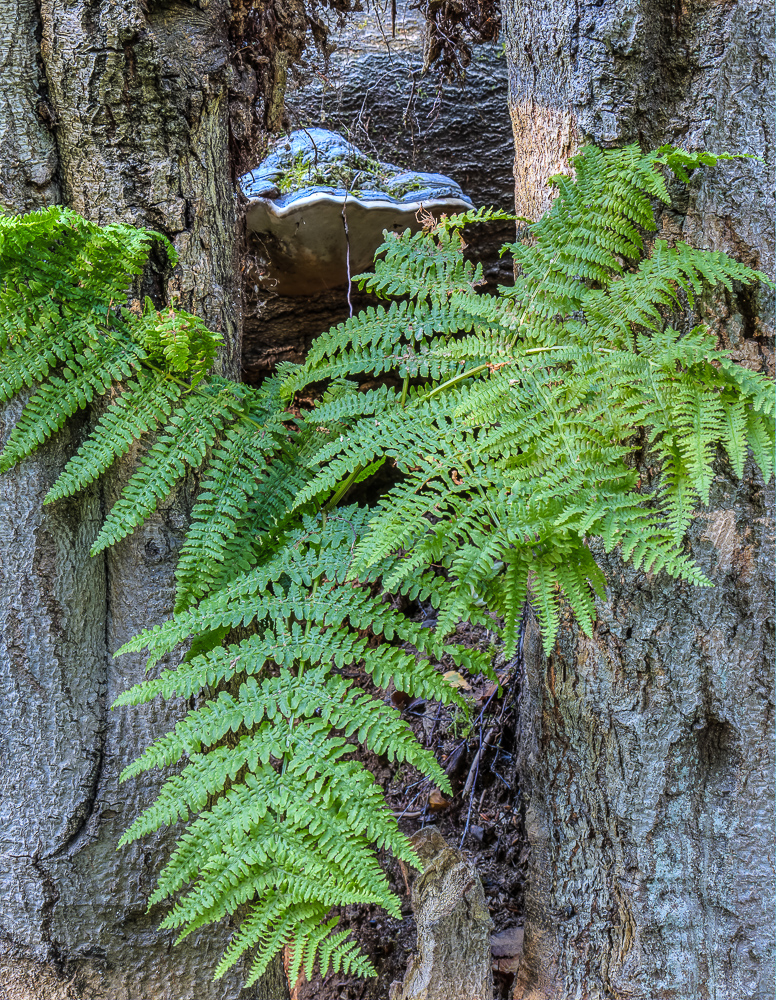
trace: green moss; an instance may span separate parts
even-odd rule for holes
[[[428,182],[413,177],[413,179],[409,179],[398,186],[392,184],[390,190],[393,195],[400,197],[413,191],[417,191],[422,190],[428,186]]]
[[[414,177],[397,186],[390,183],[396,169],[387,171],[380,162],[362,154],[353,156],[347,159],[330,162],[316,161],[308,150],[298,154],[291,165],[276,184],[281,195],[307,187],[320,186],[344,189],[355,196],[361,195],[363,189],[385,190],[398,198],[414,190],[420,190],[426,185]]]
[[[346,161],[316,162],[309,152],[305,151],[297,156],[277,184],[282,195],[309,186],[327,186],[354,191],[354,181],[360,181],[362,186],[366,180],[378,187],[384,184],[386,175],[380,163],[366,156],[353,156]]]

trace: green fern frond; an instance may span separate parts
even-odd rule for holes
[[[124,771],[122,780],[153,767],[163,767],[175,763],[184,755],[199,752],[201,746],[214,746],[229,732],[237,732],[242,726],[249,730],[261,725],[265,718],[271,721],[280,716],[290,719],[320,718],[333,729],[341,730],[346,737],[356,734],[358,740],[375,753],[412,764],[442,787],[449,788],[449,782],[433,756],[419,746],[406,725],[394,710],[374,700],[359,689],[349,690],[352,683],[337,675],[331,676],[326,668],[308,669],[298,681],[286,669],[277,677],[269,677],[260,684],[251,676],[241,685],[238,698],[222,690],[216,701],[207,702],[176,725],[175,730],[158,740]],[[258,637],[251,637],[239,647],[232,647],[232,673],[238,668],[252,675],[259,672],[266,661],[253,659],[254,650],[262,648]],[[367,655],[374,653],[373,660],[384,659],[384,652],[369,650],[365,643],[358,652]],[[407,659],[406,675],[410,675],[410,655],[394,651]]]
[[[0,473],[5,472],[23,458],[30,454],[46,439],[61,429],[69,417],[109,390],[112,383],[131,377],[146,358],[145,352],[136,344],[102,337],[82,354],[72,358],[60,376],[51,376],[31,397],[7,442],[0,463]]]
[[[199,467],[222,428],[240,410],[242,393],[234,383],[212,379],[207,388],[183,397],[167,425],[161,432],[106,518],[101,530],[91,549],[94,556],[127,535],[156,509],[157,502],[170,494],[174,486],[186,473],[187,469]]]
[[[489,629],[509,657],[518,649],[526,602],[532,603],[548,654],[558,637],[563,600],[589,635],[607,584],[587,542],[592,537],[645,573],[665,572],[691,585],[710,585],[684,549],[684,536],[699,503],[708,501],[720,444],[741,476],[750,451],[766,478],[773,476],[773,381],[735,364],[707,329],[675,330],[669,315],[711,287],[768,280],[725,255],[656,239],[648,252],[643,234],[656,231],[654,202],[668,203],[667,171],[681,180],[728,157],[664,147],[646,155],[634,144],[617,151],[585,147],[571,162],[573,174],[551,178],[558,192],[549,211],[509,248],[517,268],[514,286],[483,294],[482,268],[464,259],[463,227],[506,216],[484,210],[444,218],[419,233],[386,234],[373,273],[357,277],[360,286],[391,302],[365,310],[315,340],[304,365],[285,364],[259,390],[207,375],[220,339],[197,319],[173,308],[126,303],[130,284],[143,270],[156,234],[124,227],[98,227],[61,208],[0,221],[0,394],[34,390],[0,461],[7,470],[62,427],[69,415],[94,403],[108,407],[46,498],[50,503],[84,488],[145,435],[147,451],[97,537],[96,553],[140,525],[189,470],[203,470],[192,523],[179,558],[175,615],[132,639],[120,652],[147,650],[149,670],[180,647],[181,660],[120,696],[115,707],[178,695],[199,705],[123,772],[126,780],[154,767],[177,767],[125,835],[122,844],[175,823],[185,825],[150,902],[174,898],[163,924],[186,934],[249,908],[216,971],[221,976],[246,950],[254,950],[248,984],[257,980],[280,947],[289,946],[289,974],[342,969],[366,976],[374,970],[329,915],[332,907],[367,901],[399,913],[374,849],[382,846],[408,863],[419,864],[373,779],[351,755],[356,744],[410,765],[450,794],[447,775],[392,708],[344,678],[343,670],[364,671],[375,684],[446,703],[461,702],[439,664],[494,677],[487,653],[451,642],[460,620]],[[396,608],[395,594],[430,603],[437,616],[426,628]],[[360,483],[372,506],[347,504],[346,494]],[[652,472],[649,488],[639,480],[639,448]]]
[[[376,250],[375,271],[354,277],[360,288],[369,290],[381,297],[408,295],[419,301],[444,302],[453,291],[472,290],[483,283],[482,266],[465,260],[462,253],[463,241],[457,228],[443,223],[433,229],[436,239],[428,240],[425,230],[412,235],[408,229],[402,234],[388,233],[385,242]]]
[[[775,442],[773,422],[766,419],[762,414],[750,411],[747,415],[747,440],[755,461],[761,470],[766,482],[770,481],[774,473],[774,448]]]
[[[70,460],[46,496],[46,504],[78,492],[108,469],[116,459],[128,451],[135,440],[152,431],[172,413],[185,389],[180,383],[172,382],[163,374],[153,373],[147,377],[127,382],[122,393],[110,406],[100,419],[89,437]]]
[[[271,458],[281,445],[284,432],[282,415],[277,411],[275,386],[271,386],[254,401],[250,401],[245,410],[227,430],[213,451],[200,483],[200,491],[192,513],[191,524],[179,555],[176,571],[177,590],[175,611],[180,611],[212,590],[225,574],[232,575],[247,568],[244,542],[236,551],[231,544],[239,535],[239,525],[245,522],[251,499],[260,491],[262,481],[269,469]]]
[[[142,316],[137,320],[132,331],[133,338],[151,354],[164,359],[167,368],[172,372],[189,375],[194,385],[202,379],[214,361],[221,339],[220,335],[209,330],[199,317],[171,307],[161,311],[157,310],[147,296]]]

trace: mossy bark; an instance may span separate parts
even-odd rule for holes
[[[174,934],[158,932],[159,911],[146,916],[145,903],[172,839],[166,834],[115,853],[120,833],[153,798],[160,776],[118,785],[119,772],[155,737],[170,727],[185,704],[109,711],[113,698],[144,674],[143,657],[111,658],[114,651],[139,630],[167,618],[172,610],[174,563],[184,533],[191,499],[184,488],[165,501],[154,518],[102,558],[91,560],[87,554],[104,512],[115,500],[139,451],[118,463],[104,482],[78,498],[41,509],[43,495],[79,441],[85,422],[78,421],[3,481],[2,542],[3,588],[2,705],[0,825],[2,829],[0,995],[17,1000],[225,1000],[243,995],[276,1000],[288,994],[279,963],[251,993],[241,991],[244,967],[213,984],[211,974],[231,931],[228,926],[207,930],[172,948]],[[236,257],[237,236],[228,147],[229,88],[232,77],[228,45],[229,5],[221,0],[194,3],[45,1],[38,7],[15,0],[0,29],[11,34],[13,58],[2,64],[0,176],[6,207],[19,211],[61,200],[99,223],[128,222],[161,230],[174,242],[181,261],[172,272],[161,259],[151,262],[142,288],[160,303],[175,300],[225,334],[222,370],[231,375],[239,366],[241,316]],[[15,403],[5,411],[9,431],[20,405]]]
[[[635,1000],[747,1000],[773,995],[774,722],[773,645],[773,492],[750,462],[740,482],[720,460],[708,508],[699,510],[688,534],[689,550],[715,585],[709,591],[633,570],[599,551],[609,582],[591,639],[567,619],[551,656],[544,658],[535,625],[530,626],[525,649],[526,673],[521,705],[520,781],[531,853],[524,952],[513,995],[520,1000],[597,1000],[626,996]],[[586,139],[608,146],[639,140],[646,149],[670,141],[689,148],[753,153],[765,161],[729,163],[699,174],[660,220],[663,236],[722,250],[773,275],[773,10],[753,0],[721,4],[648,0],[580,5],[562,0],[508,0],[505,10],[518,213],[536,217],[548,204],[547,174],[568,169],[568,159]],[[707,296],[699,311],[740,362],[772,373],[773,306],[769,292],[740,290]]]

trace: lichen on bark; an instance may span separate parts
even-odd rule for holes
[[[720,460],[708,509],[699,510],[688,535],[689,548],[715,586],[708,591],[629,569],[616,556],[602,557],[610,584],[590,640],[568,619],[553,653],[545,660],[534,625],[526,641],[526,675],[521,704],[521,797],[531,849],[524,952],[514,991],[515,1000],[600,1000],[611,997],[740,1000],[772,993],[773,808],[773,491],[749,463],[740,482]],[[649,149],[668,141],[691,148],[752,154],[763,158],[722,165],[697,177],[660,220],[662,237],[728,253],[773,275],[773,18],[754,0],[726,4],[649,2],[577,4],[560,0],[505,5],[511,112],[515,133],[516,212],[534,217],[548,204],[547,174],[568,171],[568,160],[585,140],[614,146],[636,140]],[[773,297],[764,289],[709,294],[677,323],[707,322],[742,364],[772,372]]]

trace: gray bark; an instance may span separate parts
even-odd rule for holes
[[[24,211],[55,203],[60,199],[56,175],[57,155],[53,138],[45,123],[52,120],[52,112],[46,99],[45,82],[40,63],[37,35],[39,24],[34,0],[0,0],[0,76],[4,84],[0,92],[0,148],[3,152],[0,162],[0,205],[11,211]]]
[[[156,736],[170,728],[183,706],[170,705],[109,712],[114,697],[145,674],[142,656],[112,660],[112,653],[136,632],[165,618],[172,610],[174,564],[190,505],[185,489],[169,499],[151,521],[102,558],[90,560],[87,552],[105,510],[114,502],[137,454],[119,463],[106,482],[75,499],[41,511],[42,497],[83,434],[84,423],[76,422],[31,460],[4,478],[2,519],[3,625],[0,751],[2,755],[2,911],[0,915],[0,995],[15,1000],[80,998],[90,1000],[225,1000],[239,995],[244,966],[214,985],[211,974],[231,929],[206,930],[173,949],[174,934],[157,932],[160,911],[146,916],[145,903],[172,839],[165,834],[115,853],[120,833],[153,797],[159,776],[118,786],[119,772]],[[240,311],[235,266],[236,231],[228,152],[228,4],[65,3],[43,0],[38,25],[33,3],[15,5],[14,56],[4,67],[0,125],[13,139],[2,148],[2,178],[17,178],[2,192],[8,206],[20,211],[56,199],[55,181],[59,181],[67,204],[99,223],[121,221],[158,228],[173,240],[181,259],[174,272],[150,268],[144,288],[163,302],[174,299],[226,334],[222,368],[233,373],[239,356]],[[276,1000],[288,994],[278,962],[251,995]],[[40,99],[38,64],[45,69],[50,134],[31,110]],[[6,411],[6,433],[19,410],[16,402]]]
[[[750,463],[740,483],[720,460],[708,509],[699,510],[688,535],[690,551],[716,586],[708,591],[630,570],[615,556],[602,559],[610,583],[590,640],[567,619],[552,655],[544,659],[534,623],[529,628],[525,649],[526,675],[520,710],[522,744],[519,770],[531,853],[526,902],[525,948],[513,995],[521,1000],[610,997],[743,1000],[773,996],[773,773],[773,493]],[[692,149],[753,153],[766,161],[728,164],[704,173],[660,220],[665,232],[701,247],[721,249],[773,275],[773,10],[752,0],[724,4],[649,2],[582,4],[553,0],[531,4],[510,0],[505,9],[518,212],[535,217],[548,205],[547,175],[564,169],[583,140],[615,145],[638,139],[647,148],[671,141]],[[773,310],[768,292],[707,295],[699,313],[743,364],[772,372]]]
[[[286,96],[286,112],[291,128],[319,126],[341,132],[367,153],[408,168],[443,173],[456,180],[477,205],[491,205],[511,210],[512,198],[511,167],[513,153],[510,126],[503,110],[507,95],[507,63],[500,43],[477,45],[463,83],[440,82],[436,68],[424,74],[424,19],[406,0],[396,2],[395,36],[391,24],[391,2],[375,0],[364,13],[332,27],[328,41],[334,50],[327,63],[312,53],[307,53],[307,70],[293,69]]]
[[[389,994],[390,1000],[493,1000],[493,984],[490,933],[493,927],[480,878],[472,862],[458,849],[450,847],[435,827],[426,827],[412,836],[411,841],[424,866],[423,872],[415,876],[412,883],[411,899],[417,927],[416,949],[403,980],[392,983]]]

